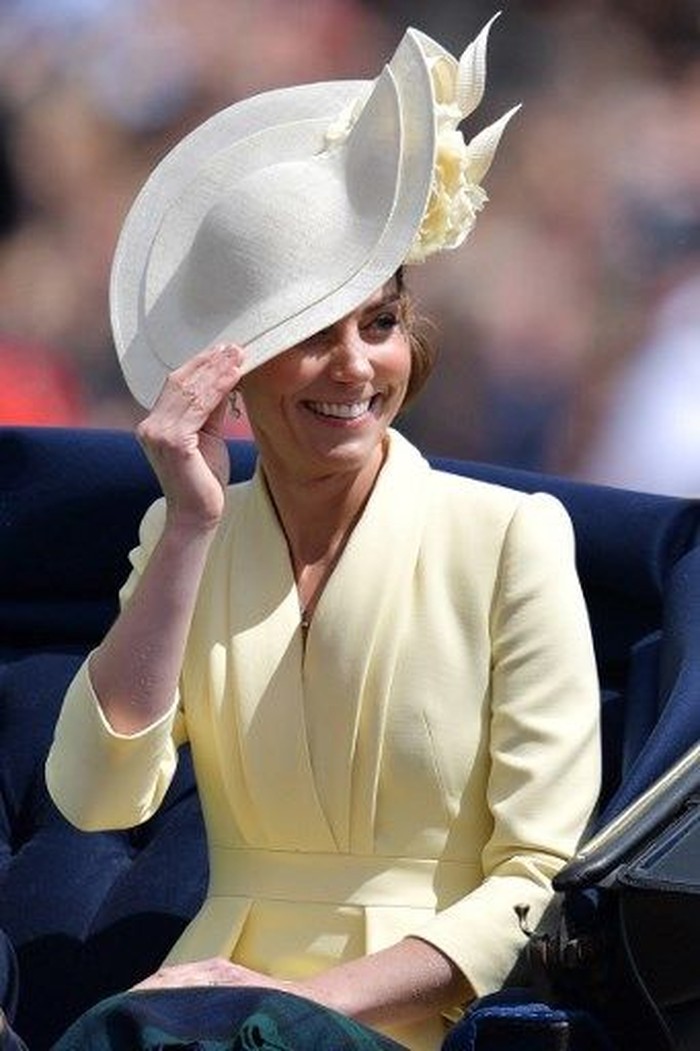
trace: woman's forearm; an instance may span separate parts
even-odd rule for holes
[[[134,592],[107,635],[90,659],[91,680],[105,717],[116,733],[129,734],[136,733],[156,721],[171,706],[177,685],[198,590],[213,533],[213,529],[200,529],[166,522],[165,529],[153,552]]]
[[[433,945],[418,938],[408,937],[393,946],[334,968],[305,982],[308,996],[368,1025],[407,1024],[470,1001],[474,996],[470,983],[452,961]]]
[[[157,720],[171,705],[179,677],[187,637],[210,543],[223,513],[230,463],[223,430],[229,395],[240,375],[241,350],[231,344],[220,344],[199,353],[169,375],[153,409],[137,429],[138,437],[159,480],[167,508],[165,528],[128,603],[90,662],[91,681],[107,721],[118,733],[135,733]]]

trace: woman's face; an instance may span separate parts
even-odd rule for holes
[[[382,441],[404,399],[411,368],[411,351],[402,319],[397,283],[391,280],[346,317],[246,375],[240,384],[255,439],[266,465],[284,468],[302,479],[330,473],[379,469],[383,455]]]

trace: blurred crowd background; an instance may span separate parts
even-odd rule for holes
[[[700,0],[506,0],[492,33],[487,97],[465,130],[468,136],[516,102],[523,102],[485,184],[491,200],[467,248],[407,274],[421,313],[429,318],[440,353],[438,368],[421,400],[400,425],[426,452],[491,461],[641,489],[700,495]],[[492,0],[0,0],[0,421],[130,428],[142,414],[124,387],[110,338],[107,297],[110,263],[119,228],[133,196],[155,163],[177,139],[213,111],[258,90],[319,79],[374,76],[408,24],[417,25],[457,54],[497,7]]]

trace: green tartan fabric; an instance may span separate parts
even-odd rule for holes
[[[192,1051],[369,1051],[406,1051],[398,1043],[345,1016],[293,995],[265,989],[204,987],[198,988],[127,992],[104,1000],[77,1020],[54,1046],[53,1051]]]

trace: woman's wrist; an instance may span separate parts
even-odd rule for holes
[[[217,530],[221,520],[221,515],[178,508],[167,504],[166,516],[163,531],[161,538],[161,543],[175,549],[200,545],[207,549]]]

